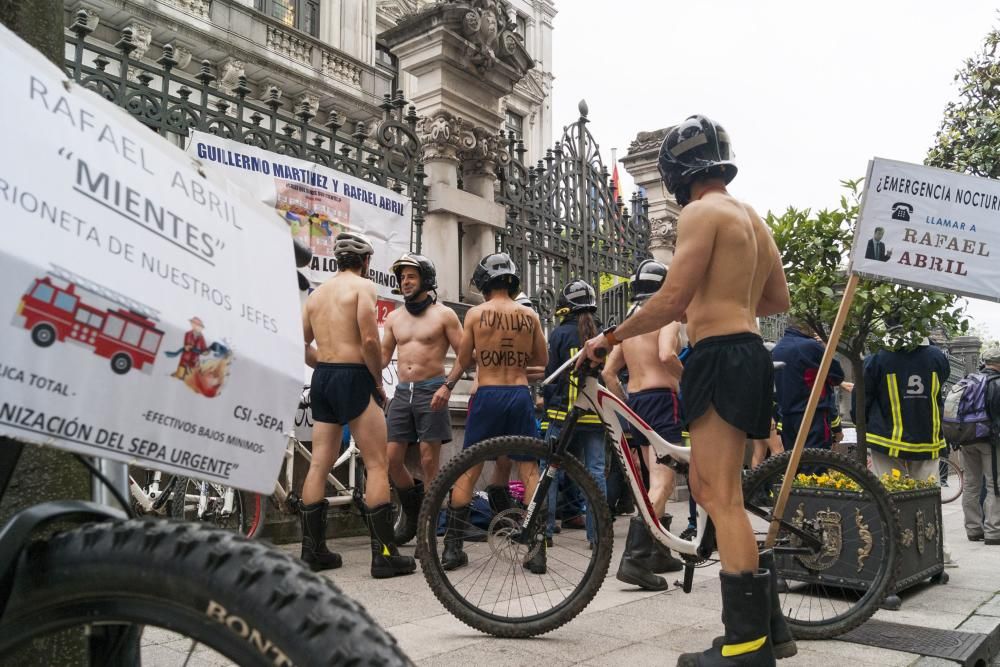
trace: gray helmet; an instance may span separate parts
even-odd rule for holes
[[[520,292],[514,299],[518,304],[534,309],[534,305],[531,299],[524,292]]]
[[[365,236],[355,232],[348,232],[344,231],[339,233],[335,239],[334,250],[334,256],[341,254],[347,253],[365,256],[373,254],[374,250],[371,244]]]
[[[482,259],[474,271],[471,282],[479,292],[484,294],[494,289],[505,287],[512,298],[519,292],[520,279],[517,275],[517,268],[510,256],[506,253],[496,253],[487,256]]]

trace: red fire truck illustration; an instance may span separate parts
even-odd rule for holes
[[[147,373],[151,372],[164,332],[156,327],[158,312],[123,295],[58,266],[52,265],[53,269],[46,276],[36,279],[22,297],[13,324],[30,330],[32,342],[45,349],[55,342],[73,342],[89,348],[99,356],[110,359],[112,372],[124,374],[134,367]]]

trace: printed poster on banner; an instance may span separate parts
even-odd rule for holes
[[[302,331],[291,241],[287,226],[218,173],[201,174],[189,156],[93,92],[66,81],[65,73],[0,25],[0,86],[9,93],[0,110],[5,158],[0,162],[0,200],[6,229],[0,255],[0,435],[265,493],[272,492],[301,387]]]
[[[333,256],[333,242],[338,233],[345,230],[359,232],[371,240],[374,250],[368,277],[377,285],[378,298],[376,315],[381,336],[385,317],[401,304],[400,297],[392,292],[398,287],[391,269],[392,263],[410,249],[411,217],[411,201],[404,195],[310,161],[290,157],[203,132],[192,132],[187,151],[209,168],[218,170],[250,192],[290,227],[293,235],[312,249],[314,256],[309,276],[314,285],[319,285],[336,272],[336,262]],[[388,397],[392,397],[398,378],[395,358],[383,372],[383,384]],[[303,440],[311,440],[311,415],[306,410],[297,422],[296,435]]]
[[[850,270],[863,277],[878,279],[971,297],[1000,301],[1000,263],[994,255],[1000,245],[1000,181],[961,174],[936,168],[877,158],[869,164],[861,211],[856,228]]]

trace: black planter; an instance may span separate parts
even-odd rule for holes
[[[947,583],[947,575],[944,571],[940,488],[935,488],[893,493],[891,498],[898,511],[898,519],[901,533],[899,555],[901,561],[893,594],[889,596],[883,606],[890,609],[898,608],[900,601],[895,594],[930,578],[937,583]]]

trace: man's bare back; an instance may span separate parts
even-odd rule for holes
[[[314,335],[317,347],[316,359],[320,362],[333,363],[364,363],[361,346],[361,334],[359,320],[359,300],[373,304],[376,300],[376,288],[373,282],[354,273],[343,271],[328,280],[311,294],[307,300],[304,311],[304,325]],[[374,308],[371,315],[374,321]]]
[[[470,332],[479,386],[500,385],[528,385],[527,366],[544,366],[547,362],[547,347],[538,316],[529,308],[519,305],[508,297],[496,296],[489,301],[470,310],[466,317],[466,330]]]
[[[390,313],[384,324],[383,353],[383,363],[387,363],[385,352],[395,346],[400,382],[414,382],[442,376],[446,373],[444,362],[449,345],[454,345],[457,351],[461,338],[461,325],[454,310],[440,304],[433,304],[419,316],[412,315],[404,308],[399,308]]]
[[[629,380],[628,384],[630,393],[663,387],[678,392],[682,368],[677,356],[680,351],[679,331],[681,324],[673,323],[662,329],[637,336],[622,342],[621,347],[624,358],[624,364],[629,368]]]

